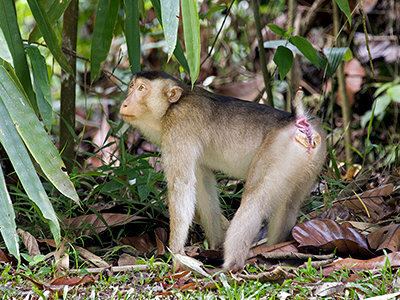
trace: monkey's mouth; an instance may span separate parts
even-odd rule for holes
[[[121,118],[124,120],[131,120],[135,118],[135,116],[133,115],[124,114],[120,114]]]

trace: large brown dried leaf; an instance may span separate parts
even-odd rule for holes
[[[12,260],[1,248],[0,251],[0,263],[10,263]]]
[[[137,216],[133,216],[125,214],[111,213],[104,213],[98,215],[94,214],[78,216],[78,217],[67,219],[63,222],[72,230],[78,230],[84,235],[96,234],[103,232],[109,227],[123,225],[131,222],[135,220],[143,220],[147,218]]]
[[[331,272],[342,269],[349,269],[355,272],[357,271],[366,270],[382,269],[384,267],[388,260],[392,268],[396,268],[400,267],[400,252],[394,252],[387,255],[388,256],[384,255],[367,260],[361,260],[352,258],[340,259],[335,261],[326,267],[323,271],[324,275],[329,275]]]
[[[278,244],[272,245],[267,245],[267,243],[264,243],[253,247],[250,251],[249,257],[253,257],[262,254],[272,252],[288,252],[297,253],[298,251],[297,246],[297,242],[293,240],[291,241],[283,242]]]
[[[145,254],[150,252],[154,250],[155,246],[153,242],[151,241],[150,237],[147,233],[140,236],[130,236],[122,238],[121,241],[122,244],[129,245],[133,247],[137,250],[142,254]]]
[[[17,232],[20,236],[24,245],[28,251],[29,255],[31,256],[40,255],[41,253],[39,248],[38,243],[36,239],[33,235],[28,232],[21,229],[18,229]]]
[[[378,221],[383,219],[387,217],[393,213],[395,209],[386,204],[382,197],[392,195],[394,188],[394,184],[387,184],[371,190],[368,190],[360,194],[345,198],[337,200],[334,204],[334,206],[344,206],[350,209],[357,214],[362,214],[368,216],[373,221]]]
[[[56,278],[52,280],[47,284],[45,285],[49,285],[50,288],[55,289],[60,289],[60,286],[72,286],[83,285],[87,283],[91,283],[95,282],[95,280],[94,276],[90,275],[86,275],[82,277],[67,277],[65,276]]]
[[[347,255],[371,257],[373,254],[369,251],[365,236],[361,235],[350,223],[340,224],[330,219],[315,219],[297,225],[293,228],[292,233],[293,237],[299,244],[299,248],[321,248],[328,251],[333,251],[335,248],[339,254]]]
[[[118,259],[118,263],[117,261],[118,266],[126,266],[135,265],[136,263],[136,258],[133,256],[126,253],[122,253]]]
[[[393,224],[380,228],[369,234],[367,238],[369,244],[371,248],[377,250],[381,250],[386,249],[395,252],[400,250],[400,224]]]

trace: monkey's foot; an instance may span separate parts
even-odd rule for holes
[[[296,119],[296,124],[297,130],[296,128],[295,140],[306,148],[308,152],[317,147],[321,142],[321,137],[318,133],[314,131],[312,127],[308,122],[309,121],[305,118],[301,118],[297,120]]]

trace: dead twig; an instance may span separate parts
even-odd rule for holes
[[[332,253],[333,254],[322,255],[318,255],[302,253],[288,252],[268,252],[270,253],[266,253],[260,254],[266,259],[292,259],[307,260],[311,258],[313,260],[318,260],[322,261],[332,259],[336,256]]]
[[[83,272],[90,273],[101,273],[105,271],[109,271],[113,273],[123,272],[136,271],[145,271],[150,269],[154,266],[158,266],[165,265],[165,263],[161,262],[154,262],[151,266],[147,265],[136,265],[118,266],[114,266],[107,268],[105,267],[101,268],[97,268],[77,269],[71,269],[69,272],[72,274],[78,274]]]

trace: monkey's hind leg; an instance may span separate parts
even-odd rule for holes
[[[198,167],[196,176],[197,180],[196,194],[197,202],[197,211],[200,217],[200,221],[203,227],[211,249],[215,249],[222,245],[223,243],[225,232],[223,223],[225,218],[221,212],[217,189],[217,183],[214,174],[210,169],[203,167]]]

